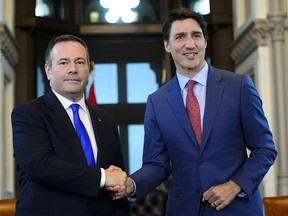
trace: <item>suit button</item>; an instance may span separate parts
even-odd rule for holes
[[[203,160],[199,159],[198,162],[198,163],[200,166],[203,162]]]

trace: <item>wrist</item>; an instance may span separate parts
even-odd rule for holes
[[[134,181],[129,177],[128,176],[127,185],[126,196],[131,197],[133,197],[135,195],[136,189],[136,185]]]
[[[127,183],[128,181],[127,187],[127,191],[128,195],[130,195],[134,193],[134,183],[132,179],[128,177]]]
[[[242,190],[242,188],[239,184],[232,180],[228,181],[231,183],[232,183],[233,190],[235,191],[235,194],[239,194]]]

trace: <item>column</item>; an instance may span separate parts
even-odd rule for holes
[[[288,175],[287,138],[287,128],[288,124],[287,122],[288,118],[286,113],[288,104],[287,95],[288,89],[287,84],[285,87],[285,81],[287,78],[285,72],[285,28],[286,12],[282,11],[284,10],[286,1],[280,0],[272,0],[274,1],[269,1],[271,10],[268,15],[268,20],[270,25],[271,39],[271,46],[272,52],[271,54],[273,67],[273,71],[270,72],[273,73],[274,92],[275,110],[276,121],[275,128],[276,128],[275,141],[278,152],[277,165],[278,163],[278,194],[283,195],[288,193]]]

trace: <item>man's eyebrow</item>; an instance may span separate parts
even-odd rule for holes
[[[87,60],[83,57],[78,57],[74,60],[85,60],[85,61]]]
[[[180,33],[177,33],[173,36],[175,37],[176,36],[180,36],[188,34],[184,32],[178,32]]]
[[[87,60],[83,57],[77,57],[77,58],[72,61],[75,61],[82,60],[86,61]],[[56,62],[63,61],[69,61],[69,59],[67,58],[61,58]]]
[[[192,31],[192,34],[199,34],[203,35],[204,34],[200,31]]]
[[[177,36],[182,36],[188,34],[185,32],[178,32],[180,33],[176,33],[174,36],[174,37]],[[196,35],[196,34],[201,35],[202,35],[204,34],[200,31],[192,31],[191,34]]]
[[[68,61],[68,58],[59,58],[61,59],[57,60],[57,62],[64,61]]]

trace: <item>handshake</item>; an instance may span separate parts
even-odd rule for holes
[[[134,191],[134,186],[133,182],[131,178],[127,176],[126,172],[121,170],[121,168],[111,165],[109,168],[105,170],[105,176],[106,176],[104,188],[111,194],[113,200],[116,200],[133,193]]]

